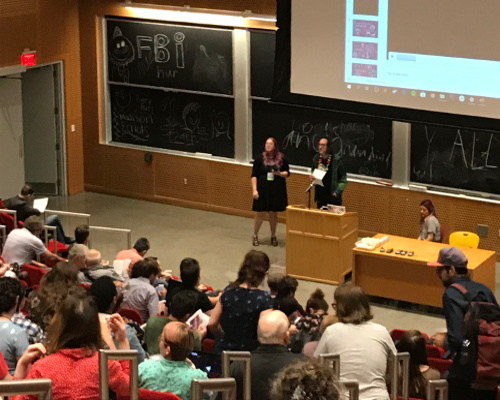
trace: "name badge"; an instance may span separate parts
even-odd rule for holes
[[[267,175],[267,180],[270,181],[274,181],[274,176],[273,172],[268,172]]]

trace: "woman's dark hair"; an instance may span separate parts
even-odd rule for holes
[[[435,206],[434,205],[430,199],[425,199],[421,201],[420,206],[422,206],[424,207],[428,210],[430,215],[436,216]],[[420,219],[420,223],[423,224],[424,220],[424,219],[421,215]]]
[[[287,275],[282,277],[282,278],[279,282],[277,288],[277,297],[281,297],[292,296],[294,295],[298,286],[298,282],[297,279]]]
[[[102,342],[100,325],[97,307],[92,297],[84,291],[77,294],[69,295],[62,303],[58,311],[54,316],[47,330],[46,345],[48,353],[53,353],[64,348],[87,348],[95,352],[102,347]]]
[[[99,313],[108,313],[117,293],[116,287],[112,278],[108,276],[102,276],[94,281],[90,287],[89,292],[92,297],[93,297],[98,309]]]
[[[339,383],[332,368],[326,365],[321,365],[315,360],[297,360],[284,368],[277,374],[271,385],[270,397],[274,400],[306,399],[315,400],[339,400],[341,391]]]
[[[184,287],[194,288],[197,284],[199,280],[200,276],[200,267],[198,261],[192,258],[185,258],[181,261],[180,268],[180,276]]]
[[[373,316],[370,311],[370,307],[368,297],[359,286],[357,286],[351,283],[343,283],[337,287],[334,294],[334,298],[336,302],[337,310],[336,314],[340,322],[346,323],[359,324],[371,320]]]
[[[269,257],[263,252],[255,250],[251,250],[246,254],[242,264],[238,272],[238,279],[229,286],[234,289],[245,282],[249,287],[258,287],[263,282],[270,267]]]
[[[316,311],[319,310],[323,310],[326,314],[328,311],[329,306],[326,300],[324,299],[325,295],[323,291],[321,289],[317,288],[311,295],[306,304],[306,312],[309,313],[311,308],[312,309]]]
[[[132,268],[131,274],[131,278],[140,278],[138,277],[150,278],[152,274],[158,275],[160,271],[159,265],[156,259],[152,257],[147,257],[144,259],[136,262]]]
[[[410,397],[419,397],[425,395],[427,382],[420,370],[420,365],[428,365],[428,361],[426,353],[426,344],[424,336],[417,330],[407,330],[402,336],[396,347],[399,352],[408,352],[410,355],[409,380],[409,385]]]
[[[0,277],[0,314],[10,312],[15,306],[18,313],[19,307],[24,297],[25,293],[25,289],[17,279],[9,277]]]

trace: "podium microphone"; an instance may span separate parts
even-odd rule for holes
[[[310,192],[311,189],[315,186],[315,182],[313,181],[306,190],[305,192]]]

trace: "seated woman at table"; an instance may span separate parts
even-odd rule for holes
[[[435,208],[431,200],[425,198],[420,204],[420,232],[419,239],[422,240],[437,242],[440,242],[441,238],[440,225],[438,220],[436,216]]]

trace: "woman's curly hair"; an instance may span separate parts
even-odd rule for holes
[[[271,386],[270,398],[274,400],[339,400],[341,391],[340,386],[332,368],[320,364],[315,360],[297,360],[280,371],[272,383]]]

